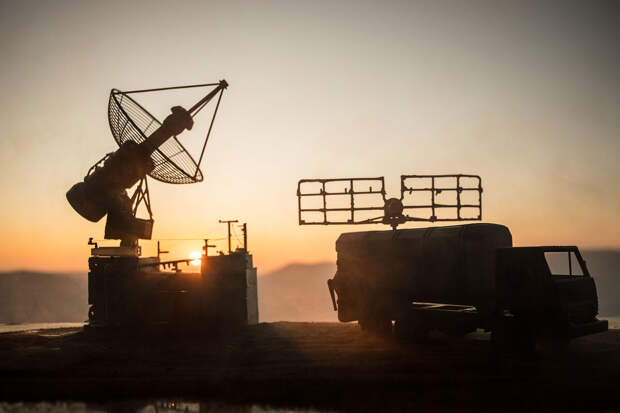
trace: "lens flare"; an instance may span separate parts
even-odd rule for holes
[[[189,258],[193,260],[190,263],[190,265],[196,266],[200,266],[201,264],[201,259],[202,255],[201,253],[197,251],[193,251],[192,253],[191,251]]]

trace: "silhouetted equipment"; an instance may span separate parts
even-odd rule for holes
[[[219,220],[219,223],[226,223],[227,225],[227,229],[228,249],[229,254],[231,251],[231,225],[232,223],[236,223],[239,221],[237,220]]]
[[[162,253],[163,254],[168,254],[169,252],[170,251],[162,250],[160,246],[160,242],[158,239],[157,244],[157,256],[159,260]]]
[[[224,79],[217,83],[121,92],[116,89],[111,90],[108,108],[108,117],[111,131],[119,147],[117,151],[108,154],[91,167],[83,181],[73,186],[67,193],[67,199],[74,209],[86,219],[97,223],[107,213],[105,239],[120,239],[122,247],[134,247],[138,239],[151,239],[153,220],[147,179],[147,175],[160,181],[175,184],[199,182],[203,177],[200,166],[224,90],[228,85]],[[129,95],[133,94],[194,87],[215,87],[187,111],[179,106],[172,107],[170,115],[161,123]],[[176,137],[181,133],[193,127],[193,117],[203,109],[217,95],[217,103],[197,163]],[[143,203],[148,213],[148,219],[136,218],[138,208]],[[131,198],[125,191],[137,184]]]
[[[204,246],[202,247],[203,253],[204,256],[208,256],[208,252],[209,248],[214,248],[217,246],[213,244],[209,244],[209,239],[204,239]]]
[[[507,226],[479,223],[445,227],[347,233],[341,235],[336,242],[338,257],[336,274],[328,286],[339,320],[344,322],[358,320],[363,328],[376,331],[390,331],[395,320],[395,333],[402,337],[421,339],[431,330],[441,330],[450,334],[462,335],[480,328],[492,331],[496,342],[502,345],[515,344],[531,351],[537,337],[566,339],[607,330],[607,321],[597,319],[598,303],[595,284],[577,247],[512,247],[512,238]],[[566,273],[551,271],[548,253],[564,254],[581,271],[574,271],[570,264]]]
[[[400,198],[387,198],[383,178],[308,179],[299,180],[297,191],[300,225],[362,224],[382,223],[392,226],[393,230],[342,233],[336,242],[337,272],[327,283],[333,306],[342,322],[359,321],[361,328],[380,333],[394,332],[398,337],[423,339],[430,330],[442,330],[450,334],[463,335],[479,328],[492,331],[493,341],[503,349],[508,347],[531,351],[538,337],[566,340],[575,337],[607,330],[607,321],[597,319],[598,303],[595,284],[577,247],[512,247],[512,237],[508,228],[502,225],[481,223],[418,229],[397,229],[398,225],[411,221],[459,221],[482,220],[482,189],[480,176],[460,175],[402,175]],[[567,254],[569,263],[567,273],[551,271],[545,255],[549,253]],[[573,272],[573,268],[580,268],[580,276]],[[314,204],[304,205],[309,200],[315,199]],[[451,195],[451,199],[445,200],[446,193]],[[383,216],[375,216],[382,209]]]
[[[107,155],[91,167],[83,181],[73,186],[67,193],[67,199],[75,210],[86,219],[96,222],[106,215],[105,239],[121,239],[120,247],[98,245],[90,239],[89,244],[93,246],[89,263],[89,327],[138,327],[163,325],[167,328],[188,327],[193,331],[216,324],[220,327],[232,327],[258,323],[258,311],[256,271],[245,239],[243,248],[232,251],[229,230],[228,255],[209,256],[209,248],[214,246],[205,238],[200,272],[182,272],[181,266],[190,265],[195,258],[161,260],[161,254],[166,254],[158,240],[156,257],[142,257],[138,239],[151,239],[153,223],[147,176],[165,183],[184,184],[199,182],[204,179],[200,167],[227,82],[223,80],[217,83],[128,91],[112,90],[109,97],[108,116],[110,128],[119,149]],[[171,112],[162,123],[133,98],[134,94],[199,87],[212,88],[207,94],[187,110],[179,106],[172,107]],[[194,117],[211,101],[217,98],[197,163],[176,136],[194,127]],[[136,217],[139,206],[144,206],[149,216],[145,219]],[[135,187],[130,197],[125,190]]]
[[[384,177],[368,178],[309,179],[300,180],[297,187],[299,225],[354,224],[382,223],[395,227],[409,221],[467,221],[480,220],[482,216],[482,189],[480,176],[474,175],[455,174],[453,175],[401,175],[400,198],[386,198]],[[314,205],[304,206],[304,201],[313,201],[309,198],[319,199]],[[441,194],[452,194],[451,199],[440,199]],[[382,215],[376,215],[380,210]]]
[[[122,327],[139,328],[163,326],[167,328],[189,330],[193,332],[208,331],[213,328],[232,328],[258,323],[257,270],[253,265],[252,256],[243,248],[224,255],[202,256],[200,272],[179,271],[179,264],[190,264],[191,259],[174,260],[161,262],[155,257],[141,258],[137,256],[92,256],[89,260],[89,328]],[[172,268],[173,272],[160,271],[162,267]]]
[[[253,258],[246,248],[239,248],[227,254],[208,255],[209,248],[216,247],[204,238],[203,254],[200,260],[200,272],[181,271],[180,265],[189,265],[195,258],[190,258],[162,261],[157,257],[140,258],[138,254],[119,255],[117,248],[112,247],[104,254],[98,253],[103,247],[94,248],[89,261],[89,327],[130,327],[163,326],[197,331],[202,327],[233,328],[258,322],[257,269],[253,265]]]

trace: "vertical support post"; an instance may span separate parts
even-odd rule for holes
[[[219,223],[225,223],[227,224],[228,236],[227,234],[228,244],[228,251],[229,255],[232,251],[231,246],[231,223],[236,223],[239,221],[237,220],[219,220]]]
[[[209,256],[208,255],[208,249],[211,248],[215,248],[216,246],[216,245],[208,243],[209,239],[204,239],[204,245],[202,249],[203,249],[205,257]]]
[[[326,202],[325,183],[325,181],[322,181],[322,187],[321,191],[323,200],[323,210],[324,220],[324,224],[327,224],[327,219]]]
[[[431,206],[432,214],[430,218],[430,222],[435,222],[436,218],[435,209],[435,176],[431,177]]]
[[[478,198],[479,214],[478,219],[481,219],[482,217],[482,193],[483,189],[481,183],[481,179],[478,175]]]
[[[456,179],[456,183],[457,203],[457,219],[460,220],[461,218],[461,195],[462,189],[460,183],[460,175],[457,175]]]
[[[354,198],[354,188],[353,179],[350,179],[349,184],[350,182],[350,190],[349,188],[350,196],[350,205],[351,209],[350,220],[351,223],[355,222],[354,209],[355,211]]]
[[[169,251],[161,250],[160,246],[160,242],[158,239],[157,244],[157,254],[158,260],[160,259],[160,255],[169,253]]]
[[[298,221],[299,225],[302,225],[302,213],[301,194],[301,183],[302,182],[298,183],[297,195],[298,197]]]

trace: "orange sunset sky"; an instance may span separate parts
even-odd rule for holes
[[[170,185],[151,181],[155,238],[223,238],[226,228],[216,220],[233,218],[248,223],[250,248],[261,273],[291,262],[335,260],[334,242],[340,232],[386,228],[379,226],[297,226],[296,184],[300,178],[385,176],[389,195],[397,195],[400,174],[471,173],[483,176],[484,221],[509,225],[516,245],[575,244],[583,248],[620,248],[620,76],[619,11],[618,2],[528,1],[256,1],[146,2],[0,1],[1,149],[0,270],[21,268],[87,271],[88,237],[103,238],[104,220],[94,225],[78,216],[65,200],[65,192],[85,175],[91,165],[116,147],[107,123],[107,100],[111,87],[126,90],[225,80],[229,82],[203,164],[204,182],[191,185]],[[161,120],[173,104],[192,105],[199,96],[194,91],[144,97],[144,103]],[[200,242],[165,242],[180,257],[200,248]],[[202,137],[188,132],[179,138],[194,152]],[[146,256],[153,253],[153,242],[142,242]]]

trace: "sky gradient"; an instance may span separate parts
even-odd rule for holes
[[[224,96],[203,167],[205,182],[192,185],[169,185],[150,181],[155,218],[154,238],[221,238],[226,228],[216,220],[234,218],[248,223],[250,249],[261,272],[292,262],[335,260],[334,242],[340,232],[385,229],[380,226],[298,227],[296,185],[300,178],[385,176],[389,195],[397,195],[400,174],[469,173],[482,175],[484,220],[509,226],[516,245],[570,244],[586,248],[620,248],[620,32],[617,24],[620,9],[616,2],[401,1],[387,2],[343,1],[153,2],[9,1],[0,1],[0,82],[4,97],[0,100],[1,140],[0,269],[87,270],[88,237],[103,238],[104,220],[96,224],[85,221],[67,204],[64,193],[84,176],[91,165],[116,147],[107,123],[107,101],[110,88],[125,90],[227,80],[230,86]],[[189,107],[198,96],[177,92],[143,100],[161,120],[176,103]],[[200,243],[167,242],[181,256],[200,248]],[[192,150],[202,137],[188,134],[180,139]],[[143,242],[146,255],[153,252],[153,243]]]

